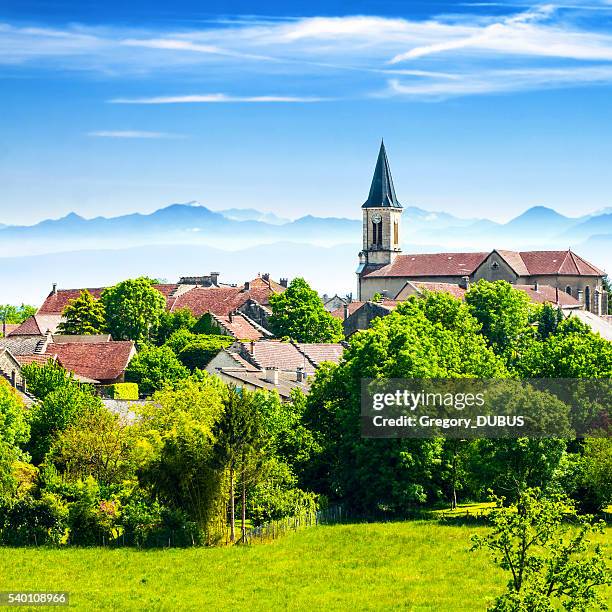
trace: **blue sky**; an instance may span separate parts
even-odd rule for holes
[[[534,205],[547,205],[573,217],[612,205],[610,162],[612,153],[612,1],[570,0],[566,3],[361,1],[260,2],[232,1],[121,2],[4,0],[0,13],[0,223],[28,224],[74,211],[87,217],[153,210],[174,202],[197,201],[212,208],[253,207],[290,217],[312,214],[357,217],[368,190],[380,138],[384,136],[401,203],[472,217],[507,219]]]

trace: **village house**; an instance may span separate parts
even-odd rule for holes
[[[266,325],[270,314],[269,305],[269,296],[283,292],[286,288],[289,280],[282,278],[280,284],[271,279],[269,274],[265,273],[241,285],[223,284],[219,282],[219,274],[214,272],[206,276],[192,277],[181,277],[177,284],[157,284],[153,285],[165,298],[167,311],[172,312],[182,309],[189,309],[198,320],[204,315],[211,314],[216,318],[211,322],[229,335],[239,339],[256,339],[269,336]],[[71,300],[77,299],[83,289],[58,289],[54,283],[51,291],[37,312],[9,334],[8,337],[41,337],[49,333],[55,333],[63,318],[64,310]],[[99,299],[104,288],[87,288],[94,298]]]
[[[309,379],[323,362],[338,363],[344,351],[344,345],[340,343],[307,343],[285,342],[274,340],[261,340],[263,341],[237,342],[214,357],[205,369],[210,373],[216,375],[226,382],[252,389],[276,389],[283,400],[290,399],[291,389],[298,388],[306,392],[309,387]]]
[[[505,280],[517,286],[530,286],[550,294],[549,286],[556,293],[564,293],[575,298],[584,309],[598,315],[606,314],[608,297],[603,285],[604,272],[569,249],[550,251],[514,251],[497,249],[490,252],[458,252],[423,254],[401,254],[401,220],[403,209],[396,195],[384,144],[381,145],[369,194],[363,205],[362,244],[357,272],[358,282],[358,301],[369,301],[377,294],[392,300],[398,299],[407,282],[452,284],[465,287],[483,278],[488,281]]]

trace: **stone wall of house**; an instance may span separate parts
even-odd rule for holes
[[[238,308],[237,311],[243,314],[266,330],[270,332],[269,318],[271,314],[270,310],[260,304],[255,300],[249,299]]]
[[[491,282],[499,280],[504,280],[511,283],[517,283],[517,275],[512,269],[498,253],[494,251],[490,254],[474,272],[471,276],[471,281],[476,282],[481,279]]]
[[[8,352],[5,351],[0,353],[0,375],[4,375],[9,382],[14,386],[22,389],[24,382],[20,365]]]
[[[385,316],[391,313],[391,310],[379,304],[371,302],[368,302],[343,321],[343,329],[345,337],[348,338],[354,333],[358,331],[368,329],[372,320],[377,317]]]

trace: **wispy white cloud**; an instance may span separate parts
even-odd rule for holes
[[[201,27],[184,30],[69,25],[64,28],[26,27],[0,23],[0,64],[58,70],[101,72],[118,79],[132,77],[158,79],[167,90],[177,91],[177,82],[192,92],[196,87],[229,93],[146,96],[117,96],[109,102],[120,104],[299,103],[362,97],[375,90],[390,96],[429,97],[433,95],[459,95],[611,82],[607,65],[612,65],[612,31],[599,19],[584,19],[584,11],[568,9],[566,4],[536,4],[528,9],[499,2],[508,9],[503,17],[487,15],[485,0],[476,12],[414,19],[367,16],[321,17],[282,20],[240,19],[224,23],[204,22]],[[591,4],[611,7],[609,2],[569,0],[583,9]],[[550,80],[538,77],[547,69],[558,76]],[[249,94],[232,94],[238,82]],[[281,91],[283,95],[267,94],[271,91]],[[507,73],[509,68],[523,72]]]
[[[103,130],[88,132],[87,135],[91,137],[122,139],[181,139],[187,137],[184,135],[164,132],[148,131],[126,130]]]
[[[327,98],[292,96],[278,96],[274,95],[258,96],[233,96],[220,93],[213,93],[211,94],[172,96],[165,96],[138,98],[120,98],[108,100],[110,103],[119,104],[142,104],[146,105],[167,104],[212,103],[310,103],[330,100]]]

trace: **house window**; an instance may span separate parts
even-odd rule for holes
[[[567,294],[571,296],[572,294],[572,290],[570,286],[566,286],[565,291]]]
[[[585,286],[585,306],[586,310],[590,311],[591,309],[591,291],[589,286]]]
[[[491,269],[496,270],[499,268],[499,263],[497,261],[493,261],[491,264]]]

